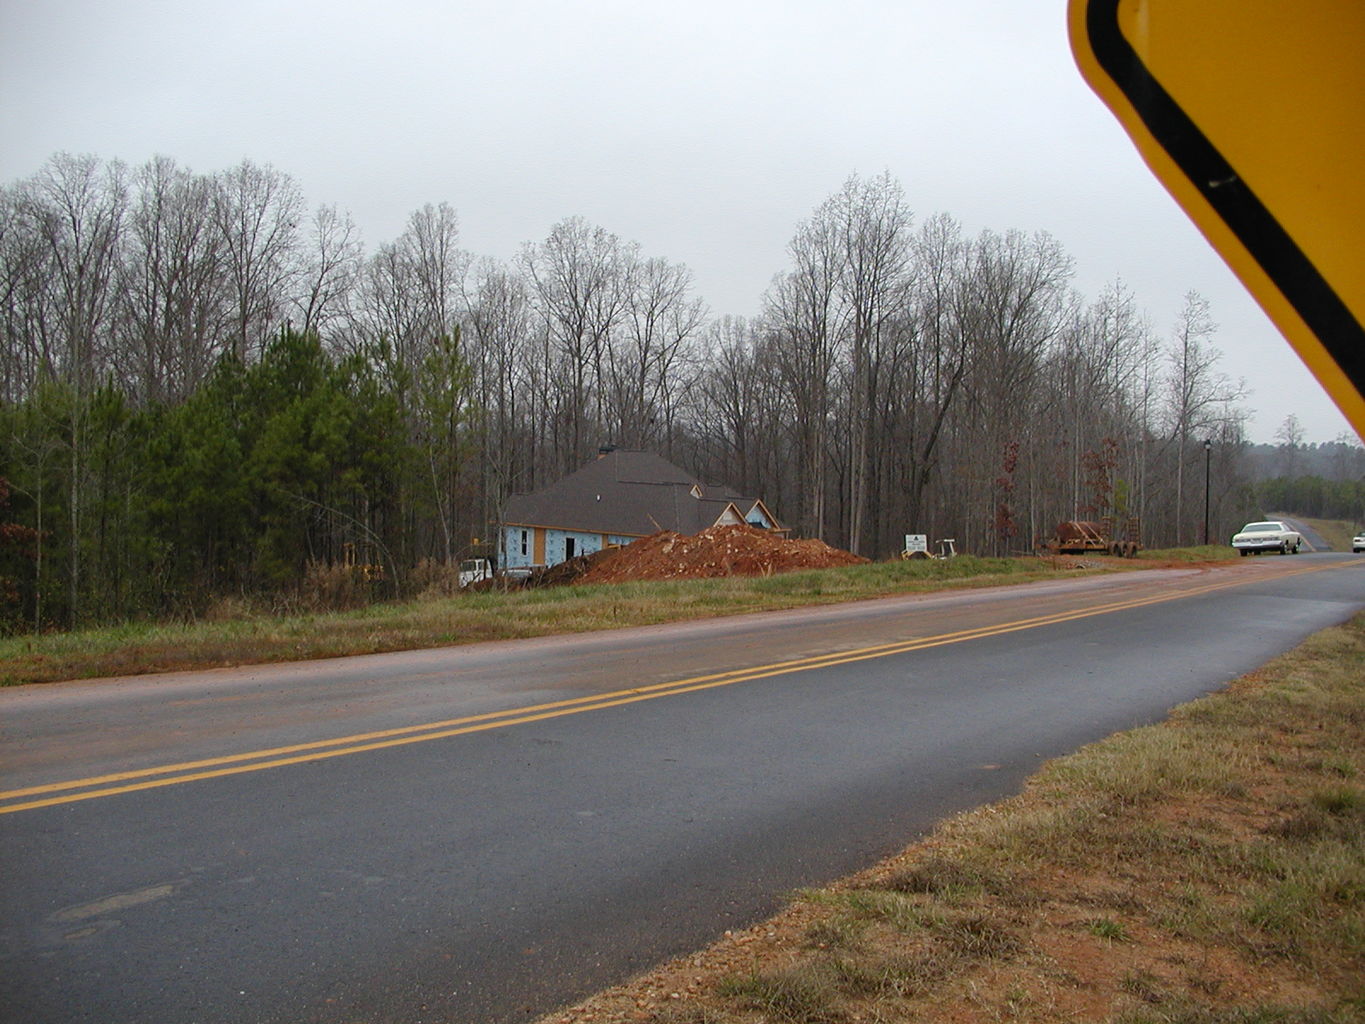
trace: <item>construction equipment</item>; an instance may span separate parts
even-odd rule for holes
[[[938,553],[934,554],[929,551],[928,539],[926,535],[906,535],[906,544],[899,557],[903,560],[922,559],[938,559],[951,558],[957,555],[955,538],[945,538],[937,541]]]
[[[1054,536],[1042,545],[1042,549],[1052,554],[1105,554],[1121,557],[1134,557],[1141,548],[1139,519],[1133,516],[1120,521],[1111,515],[1097,521],[1068,520],[1058,524]]]

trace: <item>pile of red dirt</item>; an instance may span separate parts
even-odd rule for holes
[[[791,540],[746,525],[714,526],[692,537],[665,530],[622,547],[591,555],[573,583],[613,583],[642,580],[736,576],[761,576],[808,568],[826,568],[866,563],[867,559],[826,545],[817,539]]]

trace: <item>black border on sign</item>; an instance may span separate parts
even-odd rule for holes
[[[1282,226],[1142,62],[1119,28],[1118,14],[1119,0],[1089,0],[1086,7],[1086,30],[1095,59],[1136,110],[1146,128],[1235,235],[1322,344],[1337,365],[1365,397],[1365,329]]]

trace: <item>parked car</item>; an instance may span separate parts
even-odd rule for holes
[[[1355,553],[1365,552],[1365,532],[1355,534],[1352,540],[1352,552]]]
[[[1248,524],[1232,538],[1232,545],[1243,556],[1264,551],[1278,551],[1282,554],[1293,554],[1298,552],[1302,542],[1302,536],[1281,521],[1263,521]]]

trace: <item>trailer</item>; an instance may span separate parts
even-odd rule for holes
[[[1134,557],[1141,548],[1139,522],[1135,516],[1120,521],[1113,517],[1106,517],[1100,520],[1070,520],[1059,523],[1053,536],[1040,547],[1049,554],[1101,554],[1119,557]]]

